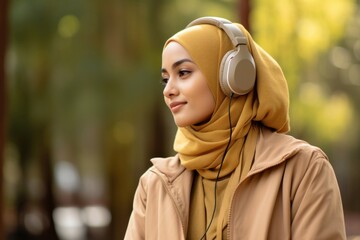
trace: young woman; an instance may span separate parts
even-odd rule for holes
[[[185,28],[166,41],[163,51],[161,73],[164,85],[164,99],[172,114],[178,129],[174,143],[175,156],[151,159],[153,166],[142,176],[135,194],[133,209],[125,236],[126,240],[149,239],[165,240],[190,239],[251,239],[255,240],[276,239],[346,239],[342,206],[338,185],[334,172],[326,156],[320,149],[286,134],[289,130],[289,98],[286,80],[279,66],[272,57],[256,44],[243,26],[221,18],[205,17],[194,21]]]

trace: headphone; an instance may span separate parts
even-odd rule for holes
[[[255,62],[247,46],[247,38],[241,29],[227,19],[216,17],[201,17],[189,23],[186,28],[196,25],[203,24],[208,24],[213,25],[223,30],[228,36],[235,48],[229,51],[223,56],[220,67],[219,76],[220,87],[226,96],[235,96],[244,95],[251,91],[255,84],[256,70]]]

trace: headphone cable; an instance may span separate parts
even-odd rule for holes
[[[234,93],[231,93],[228,107],[228,111],[229,129],[229,139],[227,145],[223,154],[222,158],[217,175],[215,180],[214,193],[214,208],[212,214],[211,220],[206,229],[200,240],[206,239],[205,238],[207,233],[213,221],[215,215],[217,204],[217,185],[222,167],[231,142],[232,138],[232,127],[230,110],[231,104],[233,97]]]

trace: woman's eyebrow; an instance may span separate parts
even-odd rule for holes
[[[186,59],[182,59],[178,61],[177,60],[174,64],[173,62],[172,69],[174,69],[180,65],[185,62],[189,62],[193,63],[193,61],[189,59],[185,58]],[[162,68],[161,71],[162,73],[167,72],[165,68]]]

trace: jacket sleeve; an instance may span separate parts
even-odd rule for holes
[[[125,235],[124,240],[140,240],[145,239],[145,222],[146,200],[146,191],[145,176],[143,175],[140,179],[140,180],[135,193],[133,203],[133,208],[129,221]]]
[[[296,240],[301,239],[335,240],[342,239],[346,239],[344,219],[343,211],[340,193],[335,174],[332,167],[324,154],[318,151],[317,150],[314,154],[297,190],[292,205],[292,239]]]

